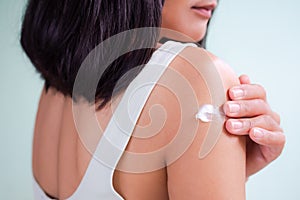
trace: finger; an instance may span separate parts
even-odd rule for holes
[[[254,99],[252,100],[230,101],[226,102],[223,106],[223,110],[226,116],[233,118],[252,117],[265,114],[269,114],[269,115],[273,116],[273,112],[271,110],[269,106],[264,100],[260,99]]]
[[[260,85],[256,84],[242,84],[244,85],[235,86],[229,89],[229,96],[231,100],[246,100],[257,99],[261,99],[266,100],[266,92],[264,88]]]
[[[254,128],[250,131],[249,135],[252,140],[258,144],[265,146],[271,147],[275,149],[277,146],[277,151],[279,147],[280,152],[281,151],[285,145],[286,139],[285,135],[280,131],[269,131],[264,129],[258,128]]]
[[[275,119],[268,115],[263,115],[256,117],[252,118],[236,119],[228,119],[225,124],[226,129],[229,133],[237,135],[248,135],[251,129],[255,127],[265,129],[271,131],[281,131],[282,133],[282,129]]]
[[[246,75],[241,75],[239,78],[241,84],[250,84],[251,83],[250,78]]]

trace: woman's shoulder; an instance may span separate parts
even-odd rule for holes
[[[199,47],[189,46],[177,55],[171,64],[171,67],[174,67],[182,72],[193,68],[197,70],[199,75],[203,75],[205,79],[214,78],[212,79],[221,78],[225,88],[229,85],[236,84],[240,84],[237,76],[229,64],[222,59],[211,52],[205,49]],[[188,76],[193,77],[193,74],[187,74]]]
[[[191,127],[189,128],[197,127],[198,121],[194,119],[200,106],[204,104],[212,104],[217,103],[220,107],[227,99],[227,90],[232,86],[238,84],[238,79],[229,65],[213,54],[201,48],[191,46],[187,46],[174,58],[156,84],[149,97],[142,111],[137,123],[136,128],[133,133],[133,136],[139,136],[132,138],[128,146],[128,150],[133,149],[144,153],[148,151],[154,151],[164,146],[174,139],[175,136],[181,128]],[[164,156],[162,153],[160,156]]]

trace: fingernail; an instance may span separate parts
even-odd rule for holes
[[[231,91],[234,98],[242,98],[245,94],[244,95],[244,90],[237,88],[233,89]]]
[[[229,110],[229,112],[232,113],[239,113],[240,109],[241,109],[239,104],[231,103],[228,104]]]
[[[257,129],[254,129],[254,137],[257,138],[261,138],[265,135],[264,134],[261,130]]]
[[[243,123],[239,121],[232,121],[231,123],[231,127],[236,130],[244,128],[243,127]]]

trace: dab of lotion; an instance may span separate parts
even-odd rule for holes
[[[196,114],[196,118],[202,121],[203,122],[210,122],[215,119],[222,119],[226,116],[225,115],[221,109],[221,107],[214,107],[213,105],[209,104],[203,104],[199,109],[198,113]]]

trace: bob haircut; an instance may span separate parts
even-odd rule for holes
[[[126,88],[138,73],[131,77],[114,91],[117,83],[124,74],[137,66],[142,66],[148,62],[152,55],[160,34],[157,31],[150,33],[151,37],[145,38],[134,38],[130,43],[121,41],[120,45],[132,45],[136,47],[142,47],[145,43],[152,48],[135,50],[119,57],[119,58],[109,65],[102,75],[96,89],[96,93],[92,94],[82,89],[78,94],[73,94],[73,88],[76,76],[83,61],[96,46],[110,37],[119,33],[136,28],[149,27],[161,27],[161,16],[164,0],[29,0],[24,16],[21,31],[21,43],[22,47],[36,69],[45,81],[46,92],[50,86],[67,96],[71,97],[76,101],[78,97],[82,97],[90,103],[100,103],[97,109],[103,108],[111,99],[114,92],[120,92],[126,89]],[[205,48],[205,38],[198,43]],[[139,44],[142,40],[144,44]],[[91,67],[91,70],[97,70]],[[93,71],[89,73],[98,73]]]

